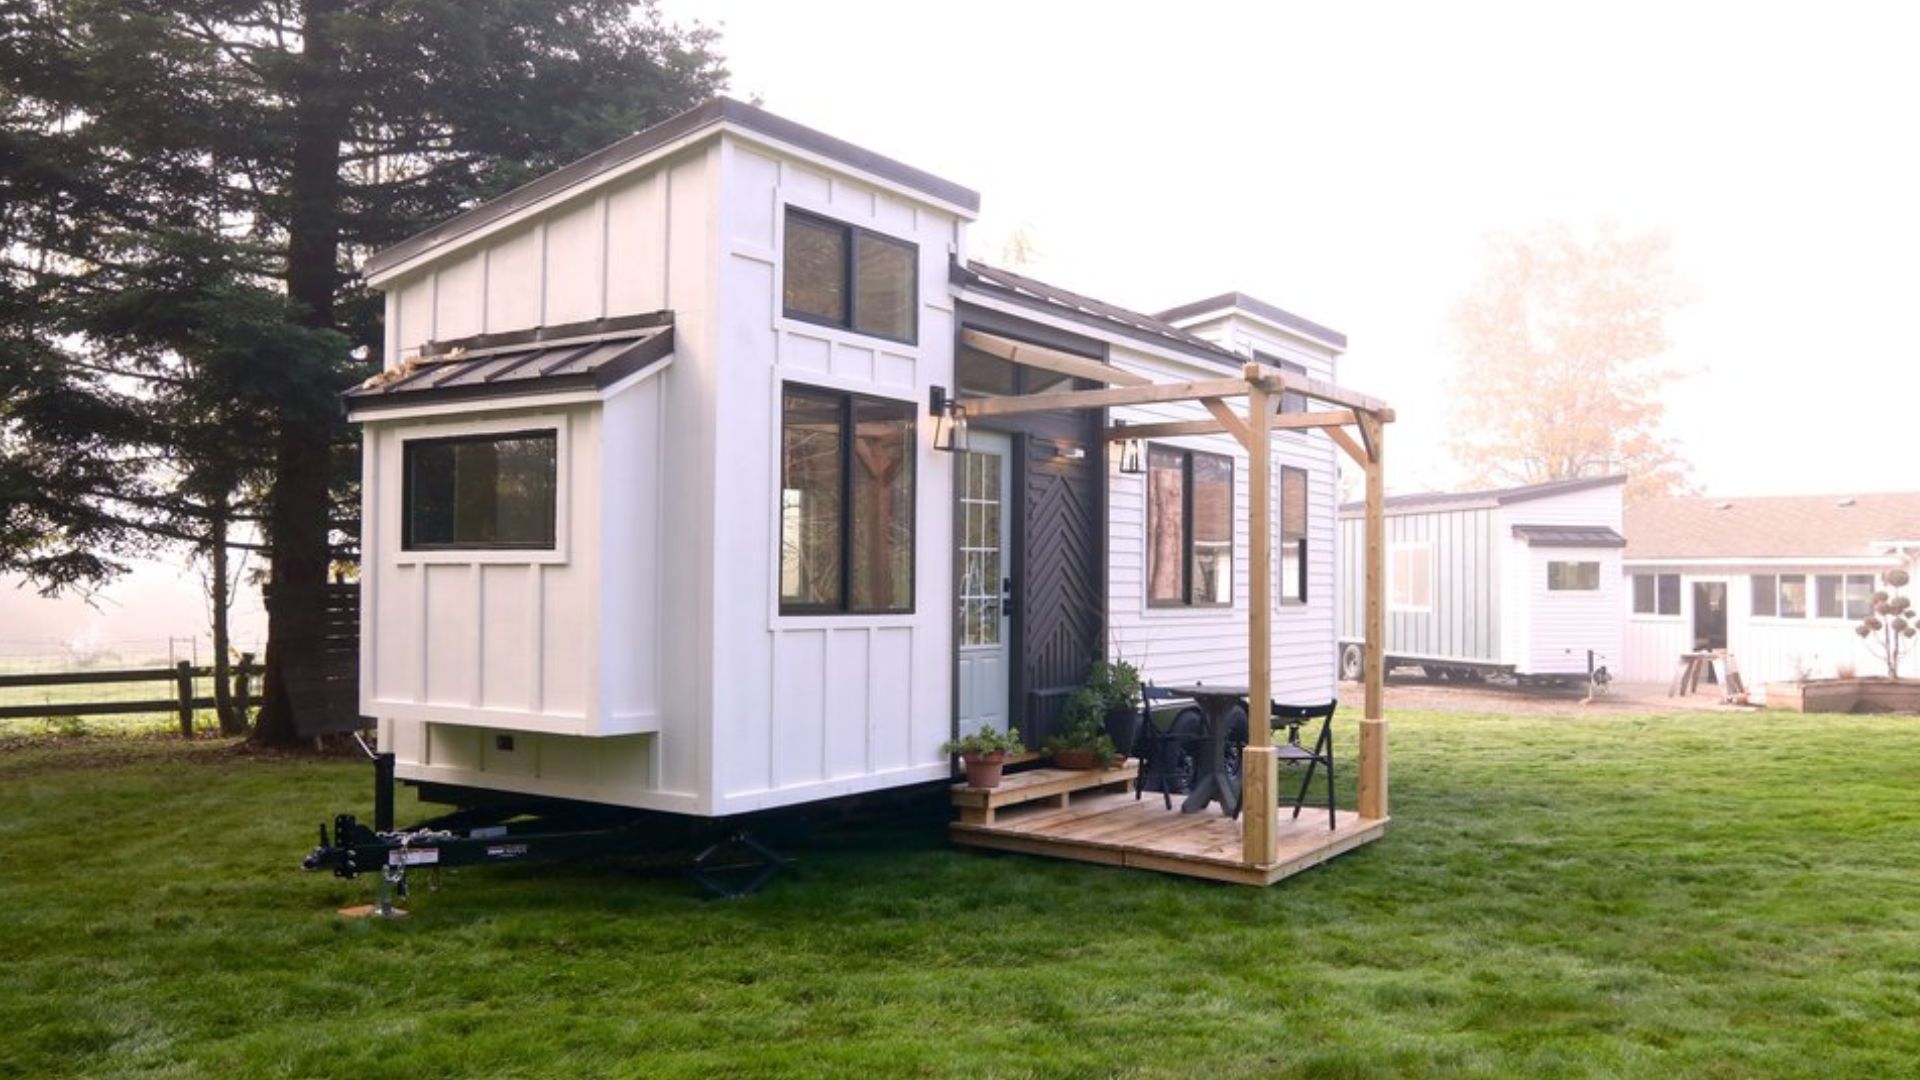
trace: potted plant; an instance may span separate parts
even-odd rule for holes
[[[983,724],[977,733],[947,741],[941,748],[943,753],[960,756],[965,768],[968,787],[995,788],[1001,783],[1005,761],[1009,753],[1019,753],[1024,750],[1018,730],[1010,728],[1005,733]]]
[[[1045,749],[1059,768],[1082,770],[1099,768],[1109,764],[1115,755],[1115,744],[1104,728],[1105,699],[1097,692],[1084,685],[1069,697],[1060,715],[1061,731],[1045,744]]]
[[[1124,751],[1133,746],[1141,719],[1140,706],[1141,679],[1138,669],[1128,661],[1119,659],[1111,661],[1101,660],[1093,663],[1086,686],[1099,697],[1105,731],[1113,746]]]

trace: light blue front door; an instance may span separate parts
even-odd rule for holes
[[[984,725],[1003,730],[1007,727],[1011,660],[1009,618],[1004,606],[1010,526],[1007,508],[1011,470],[1011,440],[1004,435],[976,430],[969,435],[970,449],[957,455],[959,542],[957,613],[959,730],[970,734]]]

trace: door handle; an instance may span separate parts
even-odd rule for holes
[[[1008,617],[1012,617],[1018,614],[1018,604],[1014,592],[1013,580],[1008,577],[1003,579],[1002,587],[1003,591],[1001,602],[1001,615]]]

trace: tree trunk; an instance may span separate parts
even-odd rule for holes
[[[212,574],[210,592],[213,645],[213,672],[215,708],[222,736],[246,735],[248,726],[246,717],[239,712],[232,695],[231,650],[229,618],[231,602],[227,515],[230,496],[223,496],[215,505],[216,516],[211,523],[210,561]]]
[[[299,739],[287,676],[289,663],[318,662],[324,631],[324,606],[318,598],[328,579],[332,402],[313,402],[310,382],[288,379],[289,399],[281,412],[268,517],[274,595],[270,597],[262,704],[254,739],[265,744],[288,745]],[[304,0],[301,6],[304,46],[294,78],[296,133],[289,178],[288,296],[300,307],[302,324],[319,329],[333,328],[338,274],[340,167],[349,111],[340,77],[340,47],[331,24],[342,0]]]

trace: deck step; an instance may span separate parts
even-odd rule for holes
[[[1101,790],[1131,783],[1138,774],[1139,762],[1129,758],[1123,765],[1091,770],[1071,770],[1055,768],[1043,768],[1005,775],[1000,785],[993,788],[972,787],[963,782],[954,784],[951,789],[952,803],[960,810],[961,820],[965,824],[989,825],[994,823],[999,809],[1045,799],[1062,809],[1068,807],[1074,792]]]

